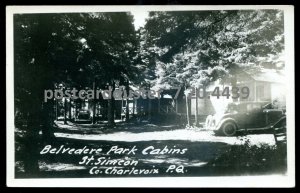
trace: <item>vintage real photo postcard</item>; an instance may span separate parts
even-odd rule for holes
[[[259,6],[6,6],[7,96],[7,186],[12,187],[238,187],[294,187],[295,183],[294,44],[294,7],[286,5],[276,6]]]

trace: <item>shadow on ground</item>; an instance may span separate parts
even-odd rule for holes
[[[48,154],[40,155],[39,162],[40,168],[40,172],[34,176],[28,176],[20,169],[21,163],[16,170],[16,178],[26,178],[30,177],[49,178],[67,178],[90,177],[133,177],[138,176],[145,177],[190,176],[216,176],[251,175],[284,174],[286,170],[286,153],[284,148],[280,149],[267,147],[261,148],[236,145],[231,145],[220,142],[197,142],[172,140],[162,141],[155,140],[149,141],[131,142],[90,141],[86,140],[57,138],[51,145],[58,148],[63,144],[65,147],[80,148],[86,146],[89,148],[102,148],[103,152],[95,156],[97,157],[103,156],[109,159],[123,159],[138,160],[138,165],[134,168],[141,169],[146,169],[155,168],[159,169],[159,174],[139,175],[126,175],[104,174],[93,175],[89,174],[89,170],[94,166],[90,165],[80,165],[79,163],[82,159],[83,155],[55,154]],[[189,149],[183,154],[171,154],[145,155],[141,153],[148,146],[152,146],[156,149],[162,149],[166,147],[169,149]],[[131,148],[135,145],[138,150],[135,155],[122,155],[114,154],[108,155],[106,154],[112,146],[116,146],[124,148]],[[166,172],[167,168],[171,165],[184,166],[184,173],[170,173]],[[16,154],[16,160],[22,160],[22,152],[20,149]],[[45,146],[42,144],[39,151]],[[130,169],[127,166],[122,169]]]

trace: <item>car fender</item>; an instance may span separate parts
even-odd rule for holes
[[[238,125],[236,121],[232,118],[226,118],[222,119],[218,124],[217,123],[216,130],[219,130],[224,123],[228,121],[234,122],[238,128]]]

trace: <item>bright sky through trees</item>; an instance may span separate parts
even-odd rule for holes
[[[136,30],[145,25],[145,21],[148,16],[148,12],[146,12],[141,10],[137,10],[135,11],[131,11],[131,12],[134,17],[134,25]]]

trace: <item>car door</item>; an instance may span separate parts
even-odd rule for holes
[[[246,128],[248,125],[248,118],[249,120],[247,108],[248,103],[242,103],[237,106],[237,113],[233,116],[235,117],[233,117],[236,122],[237,123],[239,128],[242,129]]]
[[[266,126],[265,119],[265,113],[263,111],[260,103],[249,103],[246,108],[247,110],[247,114],[246,112],[247,118],[247,129],[256,128],[260,128]]]

